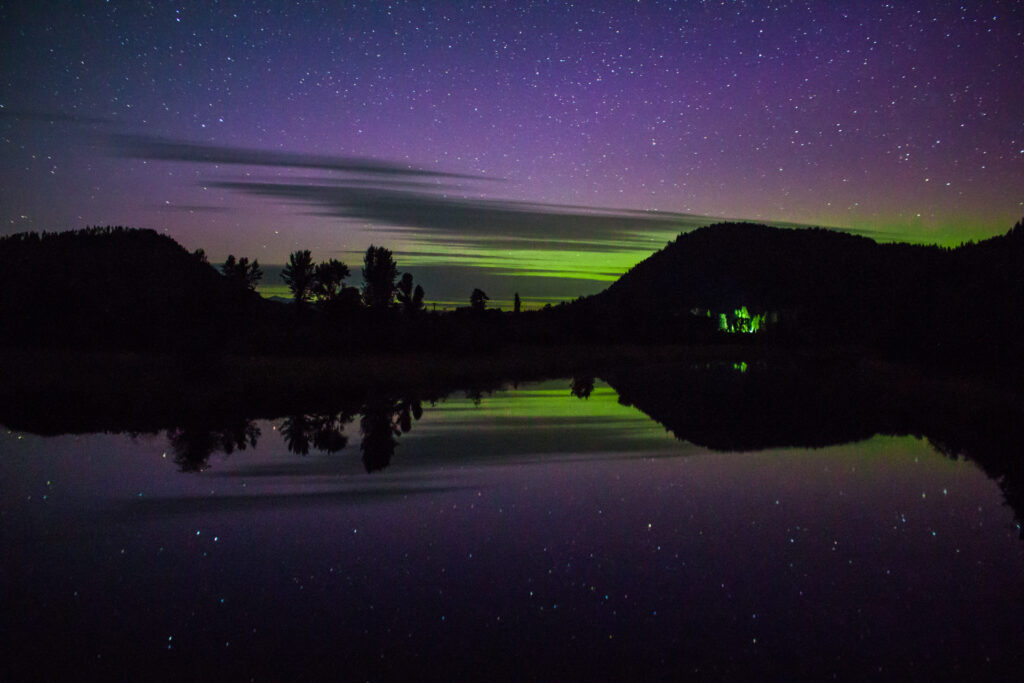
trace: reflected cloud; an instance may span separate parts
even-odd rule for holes
[[[480,487],[424,485],[412,486],[381,485],[369,487],[348,488],[325,491],[281,493],[263,493],[223,496],[189,496],[133,499],[120,502],[109,511],[116,519],[123,519],[124,515],[161,517],[177,514],[203,514],[233,512],[249,512],[254,510],[338,504],[364,504],[370,502],[391,500],[415,495],[448,493],[470,488],[477,491]]]
[[[209,205],[187,204],[180,205],[172,204],[159,204],[153,206],[163,211],[170,211],[196,213],[196,212],[213,213],[224,213],[229,211],[226,207]]]

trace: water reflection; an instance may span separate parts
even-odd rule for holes
[[[829,363],[774,364],[761,362],[630,368],[606,372],[604,379],[624,406],[632,406],[659,423],[679,440],[718,451],[757,451],[785,447],[816,448],[864,440],[876,435],[924,435],[941,454],[951,458],[970,458],[997,482],[1019,520],[1024,518],[1024,470],[1019,454],[1017,405],[1000,410],[991,406],[961,405],[948,401],[926,405],[908,404],[905,398],[861,380],[855,368]],[[402,438],[424,415],[424,401],[414,394],[400,397],[376,396],[329,411],[293,414],[280,420],[280,432],[287,452],[300,455],[344,453],[350,442],[346,429],[358,416],[359,450],[364,471],[375,474],[391,466]],[[222,425],[183,426],[167,430],[168,442],[181,471],[203,471],[214,452],[230,453],[255,446],[261,432],[252,420],[231,418]],[[598,380],[590,375],[573,376],[561,394],[564,401],[585,400],[597,421],[603,420],[601,404],[588,404]],[[463,392],[474,408],[486,412],[494,388],[474,388]],[[521,424],[525,435],[540,428],[546,416],[538,415]],[[520,408],[528,411],[528,393],[523,393]],[[432,396],[430,404],[447,397]]]
[[[388,400],[379,400],[368,403],[364,408],[360,423],[362,461],[367,472],[374,472],[386,468],[390,463],[398,443],[398,436],[404,432],[408,432],[411,425],[406,424],[404,429],[400,429],[400,411],[399,404]],[[404,419],[409,420],[409,411],[406,407]]]
[[[1020,520],[1024,515],[1024,459],[1019,457],[1019,430],[1024,414],[1016,402],[975,395],[963,401],[956,394],[925,396],[896,382],[886,384],[866,380],[857,364],[801,362],[737,362],[620,368],[604,371],[600,379],[585,373],[562,381],[559,401],[570,402],[579,399],[574,418],[609,428],[608,432],[575,436],[595,440],[619,438],[609,427],[622,424],[623,412],[609,413],[607,399],[594,400],[599,381],[603,391],[613,391],[619,404],[636,408],[681,440],[711,450],[747,452],[786,447],[815,448],[865,440],[875,435],[924,435],[943,456],[972,459],[997,482]],[[290,412],[288,405],[279,406],[279,429],[285,450],[299,456],[345,453],[354,437],[350,426],[358,417],[358,449],[365,472],[376,473],[391,467],[403,435],[409,434],[426,412],[446,395],[381,394],[336,400],[328,410]],[[209,467],[211,456],[255,448],[262,434],[252,416],[267,409],[264,396],[224,407],[224,417],[205,415],[165,429],[170,453],[181,472],[201,472]],[[529,390],[492,396],[496,386],[469,388],[463,394],[483,416],[499,404],[519,431],[513,442],[491,441],[481,448],[497,458],[557,435],[544,429],[551,423],[555,402],[538,408],[537,395]],[[78,428],[78,417],[54,411],[33,416],[31,425],[10,425],[46,435]],[[163,415],[146,416],[141,408],[129,425],[119,415],[114,427],[97,424],[94,429],[134,432],[152,431],[154,421],[165,419]]]
[[[594,389],[595,383],[594,377],[590,376],[578,376],[573,378],[570,384],[570,394],[576,398],[585,399],[589,398]]]
[[[378,398],[369,400],[357,409],[351,408],[338,412],[294,415],[283,419],[280,429],[287,450],[292,453],[305,456],[313,450],[323,454],[339,453],[349,444],[345,429],[359,414],[360,449],[365,470],[369,473],[384,469],[389,465],[398,445],[398,437],[411,431],[413,420],[419,420],[423,414],[422,402],[413,396],[397,400]]]
[[[937,451],[953,459],[965,457],[975,462],[999,484],[1018,521],[1024,520],[1024,458],[1020,457],[1020,427],[1024,413],[1016,402],[978,395],[966,401],[960,395],[935,393],[922,399],[923,391],[897,381],[881,385],[864,378],[857,366],[823,362],[761,363],[715,363],[698,366],[661,366],[620,370],[605,377],[625,404],[634,406],[669,429],[677,438],[719,451],[754,451],[784,447],[821,447],[865,440],[877,434],[924,436]]]
[[[783,447],[819,447],[862,440],[877,434],[904,434],[913,430],[899,412],[888,410],[888,402],[857,380],[855,371],[832,364],[711,363],[699,366],[661,366],[627,369],[609,373],[605,378],[625,404],[634,406],[662,424],[681,439],[719,451],[752,451]]]
[[[338,453],[348,445],[348,438],[344,432],[345,428],[353,419],[353,412],[342,411],[335,413],[301,414],[288,417],[282,421],[280,430],[288,451],[300,455],[309,455],[311,447],[324,454]]]
[[[404,680],[431,661],[437,678],[465,680],[468,667],[489,679],[670,679],[681,677],[799,679],[892,677],[918,681],[954,672],[991,680],[1020,662],[1023,547],[991,476],[1021,517],[1014,411],[974,400],[914,403],[838,367],[778,368],[751,362],[697,367],[643,368],[443,397],[409,392],[249,413],[234,405],[235,417],[186,421],[155,436],[32,437],[0,433],[5,567],[13,587],[14,644],[44,675],[56,649],[91,679],[115,678],[161,665],[169,672],[223,671],[222,678],[338,677]],[[816,449],[863,435],[869,440]],[[175,468],[203,474],[167,476]]]
[[[248,447],[255,448],[262,432],[253,420],[235,419],[221,427],[212,427],[208,425],[188,425],[167,430],[167,439],[174,461],[182,472],[197,472],[205,470],[208,466],[210,457],[215,453],[231,454],[236,450],[244,450]]]

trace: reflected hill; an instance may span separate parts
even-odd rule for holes
[[[897,366],[877,366],[858,361],[807,360],[637,365],[602,371],[600,376],[617,393],[619,403],[637,408],[679,439],[712,450],[750,452],[781,448],[818,448],[864,440],[877,434],[925,436],[944,456],[974,460],[999,485],[1019,520],[1024,518],[1024,459],[1020,454],[1020,425],[1024,424],[1024,409],[1018,395],[922,375],[909,375]],[[97,405],[83,424],[81,406],[53,406],[51,410],[0,414],[0,422],[9,428],[46,435],[103,431],[138,433],[165,431],[179,470],[195,472],[208,468],[210,456],[254,449],[261,435],[256,419],[279,419],[284,450],[301,457],[313,454],[360,458],[366,473],[385,471],[395,461],[402,436],[411,432],[433,403],[444,399],[449,392],[397,391],[382,389],[373,393],[326,399],[279,397],[269,403],[266,396],[243,393],[223,394],[218,411],[198,414],[193,410],[174,414],[166,405],[139,403],[130,415],[116,410],[105,417]],[[587,406],[595,387],[595,375],[579,375],[566,379],[564,400],[575,402],[574,419],[587,419]],[[484,385],[464,391],[466,399],[486,409],[488,393],[501,385]],[[525,432],[542,429],[543,421],[532,418],[519,424]],[[350,445],[354,424],[359,436],[358,457]],[[608,418],[597,413],[592,417],[600,423]]]
[[[621,402],[638,408],[682,440],[719,451],[757,451],[776,448],[818,448],[866,439],[878,434],[924,436],[940,453],[952,458],[968,458],[984,470],[1000,486],[1018,521],[1024,520],[1024,461],[1020,446],[1024,409],[1017,395],[994,395],[966,385],[921,376],[891,375],[863,363],[809,362],[760,362],[626,368],[605,374],[604,379],[618,392]]]
[[[876,403],[870,401],[865,387],[854,381],[853,369],[832,364],[776,364],[712,363],[695,366],[650,366],[614,371],[602,377],[619,393],[621,402],[635,407],[663,425],[679,438],[701,446],[724,451],[749,451],[788,447],[820,447],[866,439],[876,434],[906,433],[896,416],[881,414]]]

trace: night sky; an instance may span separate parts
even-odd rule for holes
[[[317,259],[341,257],[356,271],[370,242],[394,249],[401,270],[411,270],[425,284],[429,300],[455,301],[480,285],[499,303],[521,290],[529,304],[596,291],[679,232],[723,217],[841,227],[876,237],[952,245],[1005,232],[1024,215],[1024,2],[687,2],[329,3],[0,2],[0,234],[114,224],[156,228],[220,261],[230,252],[282,264],[291,250],[309,248]]]

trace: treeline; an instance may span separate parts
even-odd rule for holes
[[[509,326],[501,312],[487,309],[488,295],[477,287],[468,296],[468,306],[451,312],[427,310],[424,289],[409,272],[401,273],[392,252],[383,246],[370,245],[364,255],[359,286],[353,284],[353,273],[347,264],[336,259],[314,263],[309,249],[291,252],[281,276],[292,294],[292,305],[288,307],[289,329],[302,334],[299,338],[293,333],[290,340],[277,337],[272,347],[324,353],[373,350],[394,352],[492,350],[509,338]]]
[[[289,289],[294,303],[301,307],[313,304],[327,312],[349,314],[362,308],[381,312],[396,309],[406,316],[414,316],[425,309],[425,292],[421,285],[415,284],[412,274],[407,272],[398,277],[398,267],[392,252],[384,247],[371,245],[364,255],[361,290],[345,282],[353,275],[350,268],[342,261],[333,258],[314,265],[310,250],[292,252],[282,272],[282,279]],[[254,292],[263,275],[257,259],[251,263],[244,257],[236,260],[232,253],[221,268],[224,276]],[[469,308],[477,313],[486,309],[489,298],[480,288],[474,288],[469,297]],[[514,299],[514,312],[520,312],[521,301],[517,292]]]
[[[443,313],[427,310],[424,290],[409,273],[401,274],[390,250],[372,244],[365,253],[358,283],[348,265],[334,258],[315,264],[308,249],[292,252],[281,276],[294,296],[291,305],[265,300],[255,292],[263,273],[258,261],[232,255],[217,270],[200,250],[190,253],[168,237],[151,231],[112,227],[46,235],[28,233],[0,239],[0,343],[7,346],[182,351],[211,358],[224,353],[329,354],[369,350],[393,352],[494,350],[509,343],[550,344],[632,343],[743,344],[852,349],[897,359],[973,365],[1009,364],[1014,373],[1024,347],[1024,277],[1024,223],[1018,222],[1007,234],[953,249],[878,242],[828,230],[783,230],[755,224],[723,223],[684,234],[632,269],[601,294],[537,311],[520,311],[518,294],[512,313],[489,309],[487,293],[473,289],[467,307]]]
[[[190,253],[172,239],[152,231],[107,226],[60,233],[23,233],[0,239],[0,345],[8,347],[181,352],[207,360],[226,353],[333,353],[349,351],[471,350],[492,349],[508,336],[500,312],[487,310],[488,295],[478,289],[471,291],[468,308],[446,314],[425,311],[425,292],[409,273],[400,274],[391,250],[371,244],[364,256],[361,287],[351,285],[352,270],[337,258],[314,264],[309,250],[292,252],[281,276],[293,294],[293,305],[265,300],[255,291],[264,276],[259,261],[231,255],[218,268],[211,265],[202,249]]]

